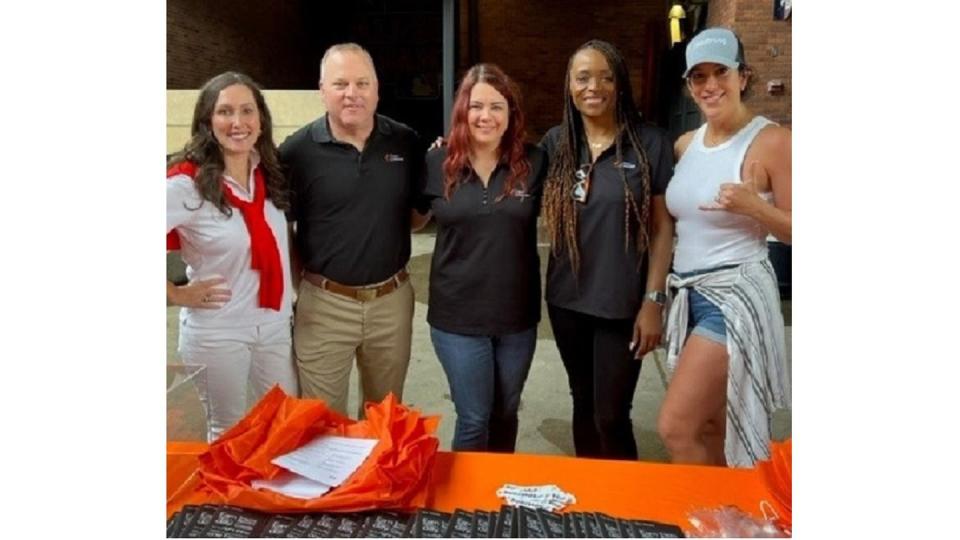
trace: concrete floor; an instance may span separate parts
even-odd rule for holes
[[[531,370],[522,397],[517,451],[526,453],[574,455],[571,424],[572,407],[566,377],[547,319],[545,306],[538,332],[538,343]],[[404,393],[407,404],[429,414],[438,414],[442,418],[438,432],[441,449],[449,450],[454,428],[455,414],[445,376],[433,350],[426,321],[427,301],[427,282],[435,235],[429,229],[413,235],[412,259],[409,266],[412,282],[416,292],[411,359]],[[634,397],[632,418],[641,460],[667,461],[667,455],[656,433],[656,417],[664,392],[664,376],[654,355],[662,353],[650,353],[644,360],[638,387]],[[179,363],[176,353],[178,307],[168,309],[168,337],[167,364]],[[196,421],[203,413],[195,399],[177,407],[175,423]],[[776,413],[774,420],[774,437],[779,440],[789,437],[791,432],[791,413],[788,409]],[[784,303],[788,357],[791,349],[790,301]],[[353,370],[349,411],[356,411],[358,406],[356,374]],[[541,259],[545,267],[546,247],[541,247]]]

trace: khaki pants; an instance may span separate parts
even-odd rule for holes
[[[384,296],[365,302],[336,294],[320,288],[305,280],[301,281],[295,317],[293,342],[303,397],[324,399],[331,408],[345,414],[348,402],[350,373],[355,356],[357,363],[362,396],[358,417],[363,417],[363,403],[367,401],[379,402],[391,391],[401,400],[411,350],[412,320],[414,305],[414,292],[409,279],[396,290]]]

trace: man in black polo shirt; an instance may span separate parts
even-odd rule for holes
[[[322,398],[333,408],[346,414],[350,370],[356,356],[364,400],[380,401],[391,391],[401,399],[410,353],[414,296],[405,267],[410,257],[411,227],[419,228],[429,219],[413,210],[420,193],[420,181],[425,148],[412,128],[376,113],[378,90],[375,68],[368,52],[355,43],[330,46],[321,60],[319,89],[328,113],[292,134],[280,147],[280,154],[293,194],[289,220],[296,225],[293,243],[295,281],[300,281],[294,328],[294,343],[303,397]]]

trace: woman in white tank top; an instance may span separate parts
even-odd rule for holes
[[[675,144],[676,170],[666,192],[667,207],[676,222],[677,242],[674,259],[674,273],[667,278],[672,298],[667,327],[668,363],[674,372],[658,419],[658,430],[674,462],[748,466],[768,455],[770,413],[789,402],[789,383],[776,278],[767,258],[766,238],[769,233],[788,245],[791,240],[791,132],[749,111],[741,99],[752,73],[743,60],[742,44],[731,30],[713,27],[698,34],[687,47],[687,86],[707,122],[701,127],[680,137]]]

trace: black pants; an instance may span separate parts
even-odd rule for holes
[[[548,312],[555,339],[567,374],[573,402],[573,430],[575,450],[578,457],[595,457],[636,460],[638,456],[630,415],[633,398],[640,372],[641,362],[632,358],[629,348],[634,319],[605,319],[561,308],[548,304]]]

